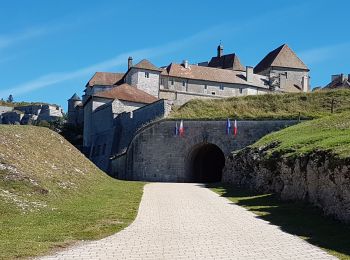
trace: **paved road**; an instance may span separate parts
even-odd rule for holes
[[[267,222],[257,218],[250,212],[230,202],[198,184],[153,183],[146,185],[137,218],[129,227],[118,233],[104,239],[79,245],[42,259],[331,259],[333,258],[318,248],[307,243],[295,236],[283,232],[276,226],[271,225]]]

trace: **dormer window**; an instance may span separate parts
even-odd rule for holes
[[[145,78],[149,78],[149,72],[145,72]]]

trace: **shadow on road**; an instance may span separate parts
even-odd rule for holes
[[[337,221],[323,215],[321,210],[303,202],[281,201],[275,194],[266,194],[258,193],[244,189],[220,183],[214,184],[207,184],[206,187],[213,190],[222,196],[228,198],[236,204],[244,207],[255,213],[260,218],[270,222],[271,224],[279,226],[285,232],[302,237],[307,241],[312,244],[323,248],[332,251],[339,257],[344,258],[350,257],[350,225],[343,224]],[[338,255],[337,253],[343,254]]]

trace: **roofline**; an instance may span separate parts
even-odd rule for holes
[[[232,84],[236,84],[252,86],[259,88],[264,89],[263,87],[249,84],[249,82],[245,83],[235,83],[223,81],[213,81],[201,79],[195,78],[180,77],[176,76],[172,76],[168,74],[166,76],[174,78],[179,78],[194,80],[200,80],[208,82],[219,83]],[[263,75],[258,75],[261,76]],[[163,76],[165,76],[164,74]]]
[[[161,72],[164,70],[160,69],[153,69],[141,68],[133,66],[131,66],[128,70],[128,71],[133,68],[137,69],[141,69],[145,70],[156,71]]]
[[[301,70],[309,72],[311,70],[309,68],[305,69],[301,68],[291,67],[277,66],[270,66],[270,68],[288,68],[292,69]]]

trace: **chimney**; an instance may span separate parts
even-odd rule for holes
[[[246,66],[246,78],[247,82],[251,82],[253,79],[253,67],[251,66]]]
[[[128,59],[128,69],[130,69],[133,65],[133,58],[130,56]]]
[[[223,55],[223,46],[220,44],[217,48],[217,57],[222,57]]]
[[[189,68],[189,65],[188,60],[184,60],[183,63],[184,68],[187,68],[185,69]]]
[[[332,75],[331,77],[331,81],[333,81],[340,77],[342,75],[337,74],[336,75]]]
[[[347,79],[346,75],[342,73],[341,76],[341,80],[343,83],[346,79],[347,81]]]

